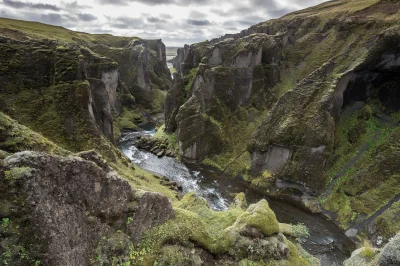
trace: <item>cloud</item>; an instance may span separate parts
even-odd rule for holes
[[[172,4],[181,6],[196,5],[205,5],[216,1],[218,0],[97,0],[97,2],[101,4],[114,5],[128,5],[131,3],[141,3],[143,4],[152,6],[157,5],[165,5]]]
[[[150,23],[168,23],[168,21],[164,19],[162,19],[155,17],[149,17],[145,19]]]
[[[283,16],[296,10],[290,7],[286,7],[288,8],[282,8],[274,10],[267,10],[268,15],[273,18],[278,18]]]
[[[85,13],[81,14],[77,14],[77,18],[78,16],[79,20],[84,21],[90,21],[97,20],[97,19],[94,15],[90,14],[86,14]]]
[[[45,10],[60,11],[60,8],[54,5],[48,4],[34,3],[24,2],[9,0],[3,0],[3,4],[9,7],[17,9],[40,9]]]
[[[61,26],[75,30],[92,33],[107,33],[124,36],[134,36],[153,39],[163,39],[167,45],[181,46],[185,43],[191,43],[198,42],[219,37],[226,34],[236,33],[260,22],[266,21],[272,18],[277,18],[292,11],[323,2],[323,0],[305,0],[301,1],[295,0],[232,0],[93,0],[94,4],[88,7],[86,0],[0,0],[0,16],[25,20],[29,20]]]
[[[204,26],[211,25],[211,22],[208,20],[196,20],[188,19],[186,20],[187,24],[189,24],[195,26]]]
[[[207,16],[206,14],[195,10],[191,10],[193,11],[190,11],[189,16],[192,19],[201,19],[199,20],[203,19],[204,20]]]
[[[55,25],[60,26],[63,24],[63,19],[61,15],[56,13],[45,14],[41,14],[30,12],[20,13],[20,17],[17,17],[17,18],[26,20],[42,22],[43,23]]]
[[[123,16],[119,16],[121,17],[106,17],[108,21],[108,25],[112,28],[123,29],[136,29],[141,28],[144,23],[143,19],[141,18],[134,18]]]
[[[167,4],[171,4],[175,3],[175,0],[97,0],[97,2],[101,4],[116,5],[128,5],[131,3],[136,2],[148,5],[156,5]]]
[[[77,10],[88,9],[92,7],[87,5],[82,5],[78,4],[78,1],[71,2],[67,2],[61,1],[61,5],[66,9],[73,10]]]

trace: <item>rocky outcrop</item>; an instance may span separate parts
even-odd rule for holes
[[[166,156],[170,157],[174,157],[176,156],[175,151],[170,148],[170,144],[168,140],[169,139],[159,139],[155,138],[141,137],[135,142],[135,146],[140,149],[142,149],[150,152],[159,157]]]
[[[110,263],[114,257],[119,262],[129,261],[129,246],[133,243],[139,243],[144,232],[174,217],[174,212],[167,198],[160,194],[141,191],[134,191],[129,184],[118,176],[104,161],[101,156],[93,152],[82,153],[77,157],[61,157],[32,152],[21,152],[8,157],[4,162],[4,167],[0,172],[1,191],[0,200],[1,204],[0,219],[7,221],[7,225],[3,225],[0,232],[1,236],[0,247],[2,255],[8,253],[9,257],[4,259],[13,265],[25,265],[32,261],[38,261],[44,265],[87,265],[97,259]],[[25,256],[20,256],[22,251]]]
[[[266,264],[276,262],[291,265],[312,265],[303,256],[298,253],[298,249],[279,232],[279,224],[274,214],[270,209],[266,200],[251,205],[246,209],[242,209],[245,204],[244,194],[239,195],[235,198],[235,202],[230,209],[220,214],[231,216],[230,223],[221,216],[211,211],[206,201],[193,193],[188,193],[183,198],[177,208],[183,208],[187,210],[184,214],[195,213],[197,218],[192,220],[191,223],[182,228],[180,233],[184,237],[177,243],[169,243],[164,245],[161,250],[157,261],[162,265],[202,265],[205,263],[208,265],[243,265],[243,263],[254,263],[258,262]],[[203,219],[206,219],[205,228],[197,223]],[[181,241],[185,239],[190,239],[196,243],[196,246],[191,242]],[[213,232],[211,236],[208,232]]]
[[[395,235],[382,249],[374,248],[369,246],[363,247],[354,251],[349,259],[344,262],[344,266],[362,265],[369,266],[392,266],[400,264],[400,234]]]
[[[178,74],[174,73],[174,84],[172,88],[168,91],[164,105],[165,125],[165,131],[168,133],[172,133],[176,131],[177,127],[176,117],[178,113],[180,107],[184,102],[184,85],[183,81]]]

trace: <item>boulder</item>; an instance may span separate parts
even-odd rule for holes
[[[391,266],[400,265],[400,234],[397,234],[394,238],[390,240],[390,241],[382,250],[381,255],[379,259],[379,265],[382,266]]]
[[[4,160],[4,166],[0,171],[0,206],[2,218],[9,222],[8,234],[0,240],[0,247],[13,254],[8,243],[12,242],[26,252],[30,259],[38,260],[44,265],[88,265],[99,249],[104,251],[97,255],[106,260],[117,255],[121,263],[128,259],[129,245],[140,242],[143,233],[155,226],[163,223],[174,216],[174,212],[168,199],[161,194],[141,191],[134,191],[127,181],[120,178],[115,171],[102,160],[100,156],[92,151],[79,153],[80,157],[73,156],[65,157],[27,151],[11,155]],[[109,241],[104,242],[103,238],[116,239],[115,245]],[[23,258],[19,263],[25,263]]]

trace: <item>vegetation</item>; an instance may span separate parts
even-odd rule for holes
[[[365,240],[361,251],[360,254],[362,256],[366,258],[373,258],[375,255],[375,251],[374,249],[369,242],[370,241]]]

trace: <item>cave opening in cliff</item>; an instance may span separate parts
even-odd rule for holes
[[[388,70],[384,71],[360,71],[355,74],[353,79],[348,84],[343,94],[343,102],[342,109],[347,107],[357,102],[373,103],[378,105],[381,107],[382,111],[389,114],[400,110],[400,71],[391,71]]]

